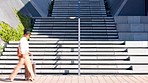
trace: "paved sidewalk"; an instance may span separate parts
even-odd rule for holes
[[[43,76],[36,76],[35,80],[33,82],[29,81],[24,81],[24,76],[17,76],[13,83],[148,83],[148,75],[93,75],[89,76],[91,75],[87,76],[78,76],[74,75],[76,76],[66,75],[45,75]],[[8,77],[9,76],[2,76],[1,74],[0,79],[0,83],[8,83],[7,80],[4,79]]]

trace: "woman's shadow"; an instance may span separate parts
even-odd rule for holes
[[[8,79],[10,78],[0,78],[0,83],[3,82],[12,82]],[[15,81],[25,81],[25,79],[19,78],[15,78]]]

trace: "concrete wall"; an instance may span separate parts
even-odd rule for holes
[[[145,16],[145,0],[108,0],[108,1],[110,5],[111,13],[114,17],[114,15],[121,16]]]
[[[14,9],[21,10],[19,9],[23,8],[23,4],[18,0],[17,1],[15,0],[0,0],[1,4],[0,2],[0,22],[3,21],[9,24],[13,27],[16,27],[19,23],[18,17],[17,19],[15,12],[14,14]]]
[[[50,3],[51,0],[0,0],[0,22],[3,21],[7,23],[11,26],[15,28],[19,25],[17,24],[20,24],[20,22],[18,18],[17,19],[15,12],[14,14],[14,9],[16,9],[20,11],[22,13],[26,15],[34,17],[39,16],[46,17],[48,14],[48,7]],[[0,41],[1,43],[1,39]]]
[[[119,36],[119,40],[123,40],[128,41],[130,40],[139,41],[145,40],[146,42],[148,39],[148,17],[146,16],[115,16],[115,21],[117,24],[117,29]]]
[[[124,0],[107,0],[109,4],[111,14],[114,15],[115,15],[115,14],[118,10],[120,7],[120,6]]]
[[[144,0],[127,0],[127,2],[119,14],[119,16],[145,16],[145,5]]]
[[[52,0],[31,0],[32,5],[34,5],[34,6],[42,17],[46,17],[48,15],[48,11],[49,5],[51,1]]]
[[[32,17],[41,17],[39,16],[46,17],[48,14],[48,8],[51,1],[52,0],[21,0],[24,5],[24,7],[19,11],[24,11],[22,10],[26,9],[30,12]]]
[[[50,3],[50,0],[31,0],[29,3],[29,0],[0,0],[1,4],[0,2],[0,22],[3,21],[9,24],[13,27],[16,27],[19,23],[19,21],[14,12],[14,9],[16,9],[23,13],[23,14],[34,17],[39,16],[46,17],[48,13],[48,7]]]

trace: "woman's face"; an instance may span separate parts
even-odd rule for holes
[[[26,34],[26,38],[29,39],[30,38],[30,34]]]

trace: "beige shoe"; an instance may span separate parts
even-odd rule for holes
[[[34,81],[34,79],[30,78],[29,79],[30,81]]]
[[[15,81],[14,80],[10,78],[6,78],[6,81],[11,82]]]

